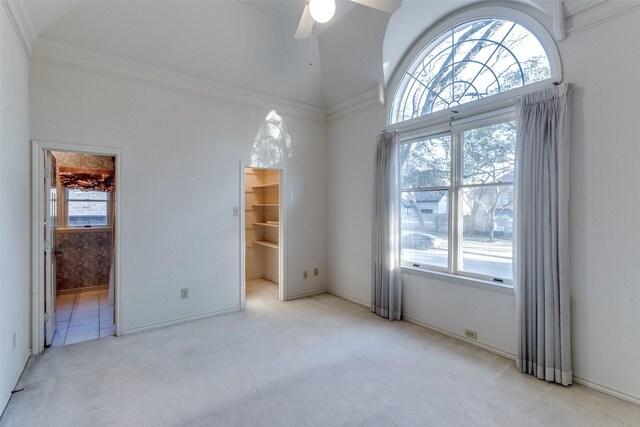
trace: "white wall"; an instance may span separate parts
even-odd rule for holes
[[[124,150],[122,193],[122,326],[125,331],[169,321],[239,308],[239,217],[232,216],[232,207],[239,206],[240,160],[249,160],[253,142],[259,127],[272,107],[255,108],[91,71],[34,60],[31,66],[31,135],[33,139],[120,148]],[[291,135],[293,155],[286,165],[287,241],[287,277],[290,296],[325,289],[326,157],[326,127],[323,123],[301,119],[281,112]],[[318,267],[322,275],[302,281],[302,267]],[[180,290],[189,287],[189,299],[180,300]]]
[[[371,295],[370,281],[372,270],[372,222],[374,162],[376,147],[375,141],[376,135],[384,122],[385,112],[383,107],[379,106],[329,124],[329,171],[328,169],[330,202],[328,206],[328,234],[327,239],[329,271],[328,284],[331,291],[366,305],[370,305]]]
[[[582,378],[633,396],[640,401],[640,365],[636,362],[640,350],[640,333],[636,330],[640,323],[640,289],[637,278],[637,260],[640,231],[638,224],[640,200],[634,192],[640,181],[637,101],[640,97],[640,85],[638,81],[638,57],[629,53],[637,50],[637,42],[640,38],[640,11],[636,11],[591,29],[573,34],[560,47],[567,81],[577,84],[572,107],[571,206],[572,318],[575,374]]]
[[[30,162],[29,139],[29,105],[28,82],[29,68],[28,59],[3,5],[0,5],[0,116],[0,338],[0,411],[5,406],[28,358],[30,345],[29,333],[30,329],[30,225],[29,219],[30,205],[29,166]],[[16,333],[16,348],[12,344],[12,335]]]
[[[623,17],[571,35],[559,46],[567,81],[578,84],[573,103],[571,189],[572,318],[575,376],[605,390],[640,402],[640,368],[634,355],[640,354],[640,336],[635,329],[640,323],[640,288],[637,284],[635,264],[640,238],[637,215],[640,210],[640,198],[635,196],[634,189],[640,178],[637,160],[640,156],[640,146],[637,142],[637,100],[640,96],[637,74],[638,66],[635,43],[640,37],[640,12],[636,11]],[[328,246],[331,291],[368,304],[370,300],[371,209],[372,175],[375,134],[385,125],[384,116],[375,108],[332,122],[329,127],[329,195],[337,198],[329,211]],[[510,354],[515,354],[515,299],[512,295],[403,274],[403,315],[451,334],[460,335],[469,327],[477,331],[480,343]]]
[[[297,21],[290,23],[253,8],[239,1],[82,1],[44,31],[41,35],[50,39],[115,55],[119,61],[126,58],[208,79],[213,81],[316,105],[323,105],[322,80],[317,41],[315,35],[304,41],[294,40]],[[302,13],[302,4],[290,4],[291,8],[299,7]]]

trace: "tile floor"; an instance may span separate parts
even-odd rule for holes
[[[114,335],[115,330],[113,316],[113,305],[108,303],[108,290],[95,291],[57,296],[56,307],[56,332],[52,343],[53,347],[101,338],[102,337]]]

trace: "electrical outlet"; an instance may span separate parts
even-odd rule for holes
[[[304,271],[303,272],[303,279],[307,279],[308,277],[308,271],[306,270]]]
[[[16,346],[16,335],[15,331],[12,335],[12,350],[15,350]]]
[[[318,268],[314,268],[314,276],[318,276],[319,272],[319,269]]]
[[[181,291],[181,299],[185,299],[189,297],[189,293],[188,288],[182,288]]]
[[[477,340],[477,332],[469,329],[465,329],[465,337],[470,338],[476,340]]]

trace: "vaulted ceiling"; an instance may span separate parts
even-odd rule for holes
[[[305,0],[219,0],[213,1],[87,0],[43,1],[21,0],[25,5],[38,43],[56,43],[111,55],[221,83],[322,107],[331,106],[375,87],[384,80],[382,72],[383,52],[395,61],[425,28],[457,9],[480,0],[404,0],[403,5],[393,16],[346,0],[338,0],[336,15],[329,23],[315,26],[313,35],[308,40],[294,40],[294,35]],[[387,37],[400,48],[391,54],[384,39],[389,26],[394,29]],[[549,0],[517,0],[532,5],[543,4]],[[418,23],[403,27],[405,20]]]

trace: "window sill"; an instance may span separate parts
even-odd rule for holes
[[[99,226],[101,227],[71,227],[57,228],[54,230],[58,233],[80,233],[103,232],[108,232],[112,231],[112,227]]]
[[[431,271],[407,267],[402,267],[401,269],[402,273],[411,275],[424,277],[444,282],[471,287],[509,295],[515,295],[515,291],[512,285],[496,283],[484,280],[461,276],[453,275],[447,273]]]

